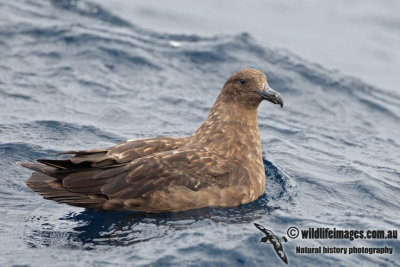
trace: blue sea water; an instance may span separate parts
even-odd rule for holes
[[[252,266],[284,265],[270,245],[258,242],[263,235],[252,224],[258,222],[282,237],[291,225],[302,229],[325,227],[344,229],[400,229],[400,93],[375,87],[336,71],[331,71],[282,49],[262,46],[250,34],[220,35],[212,37],[160,33],[134,25],[92,2],[67,0],[41,1],[0,1],[0,266],[129,266],[142,265],[165,266],[185,265]],[[255,202],[235,208],[209,208],[185,212],[150,215],[123,213],[98,213],[45,200],[26,187],[24,182],[31,172],[16,165],[17,161],[33,161],[66,150],[111,146],[123,140],[157,136],[185,136],[191,134],[204,119],[224,82],[233,72],[242,67],[254,67],[266,72],[271,87],[282,93],[285,103],[284,109],[270,103],[262,103],[259,109],[259,125],[267,178],[266,193]],[[400,245],[398,240],[312,240],[291,239],[282,245],[291,266],[317,266],[326,265],[343,266],[366,265],[399,266]],[[296,246],[381,247],[394,247],[393,255],[296,254]]]

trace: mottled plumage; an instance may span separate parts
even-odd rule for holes
[[[271,230],[267,229],[261,225],[256,223],[253,224],[261,231],[266,235],[259,241],[265,243],[269,242],[273,245],[274,249],[281,260],[287,264],[288,264],[288,260],[286,255],[283,250],[283,247],[281,242],[287,242],[287,239],[284,235],[282,238],[278,238]]]
[[[69,151],[61,154],[70,155],[69,159],[60,160],[38,159],[38,163],[19,163],[23,166],[35,171],[26,183],[33,190],[46,198],[71,205],[106,211],[135,211],[156,212],[179,211],[210,206],[235,206],[253,201],[263,194],[265,187],[265,177],[257,119],[257,108],[263,99],[283,105],[281,96],[270,88],[263,73],[254,69],[243,69],[234,73],[227,81],[222,89],[207,118],[199,128],[190,136],[182,138],[164,137],[128,141],[107,149],[94,149],[82,151]]]

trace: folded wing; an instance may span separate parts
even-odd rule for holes
[[[75,154],[67,160],[51,160],[43,159],[37,160],[42,164],[22,163],[20,164],[35,171],[26,183],[29,187],[46,198],[63,203],[99,210],[120,210],[157,211],[170,210],[172,204],[166,198],[164,206],[157,203],[162,195],[168,198],[169,190],[174,189],[174,194],[181,194],[183,199],[189,196],[188,192],[196,192],[204,188],[218,186],[226,186],[230,179],[224,179],[229,172],[229,166],[211,153],[200,148],[184,149],[177,148],[182,144],[182,138],[157,139],[154,138],[123,143],[107,150],[101,149],[82,151],[69,151],[64,154]]]

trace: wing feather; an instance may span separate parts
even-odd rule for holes
[[[69,151],[65,154],[75,154],[67,160],[51,160],[41,159],[39,162],[44,164],[21,163],[21,165],[36,171],[27,181],[28,186],[45,197],[64,203],[96,209],[128,209],[123,205],[136,205],[138,210],[144,210],[146,203],[153,195],[153,200],[158,197],[163,196],[167,197],[169,188],[181,188],[182,192],[195,192],[208,187],[224,187],[234,184],[229,178],[230,167],[227,163],[211,153],[201,148],[181,149],[168,150],[180,145],[183,138],[164,138],[158,139],[154,138],[123,143],[116,147],[105,150]]]

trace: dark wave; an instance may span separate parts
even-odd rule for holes
[[[51,4],[55,7],[63,11],[65,11],[78,14],[82,16],[92,18],[118,26],[126,27],[131,26],[128,22],[110,13],[101,7],[101,6],[94,3],[85,1],[69,0],[50,0]]]

